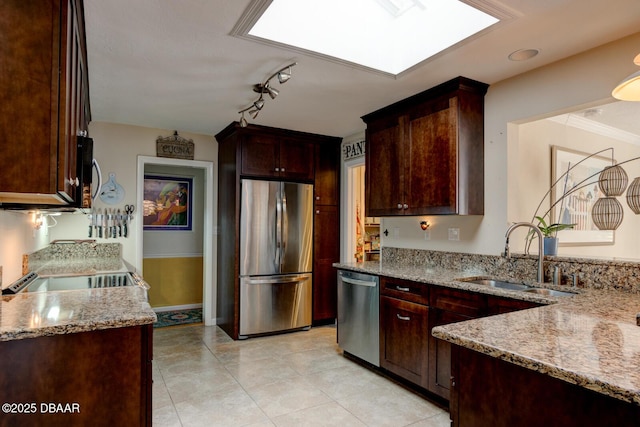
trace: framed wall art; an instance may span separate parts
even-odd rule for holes
[[[192,200],[193,178],[189,177],[166,176],[160,175],[148,175],[144,174],[143,214],[143,227],[145,231],[151,230],[176,231],[192,231]]]
[[[593,222],[591,214],[592,208],[597,199],[604,196],[598,185],[598,173],[608,166],[612,166],[612,158],[604,156],[595,156],[588,158],[591,154],[552,145],[551,180],[552,185],[560,178],[559,182],[551,190],[551,223],[575,224],[573,229],[560,231],[558,234],[560,246],[582,246],[614,243],[615,232],[610,230],[599,230]]]

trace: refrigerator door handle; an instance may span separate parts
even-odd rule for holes
[[[304,281],[309,279],[309,276],[299,275],[295,275],[293,276],[284,276],[264,278],[247,278],[246,283],[250,285],[267,284],[292,283]]]
[[[282,238],[281,245],[282,251],[281,258],[284,262],[287,247],[288,237],[288,222],[287,207],[287,203],[286,194],[284,190],[284,186],[283,185],[282,202]]]
[[[282,252],[281,248],[282,242],[281,236],[282,232],[282,208],[281,193],[279,190],[276,194],[276,213],[275,230],[276,238],[275,261],[275,265],[279,273],[281,271],[282,257]]]

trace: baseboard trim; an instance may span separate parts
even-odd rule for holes
[[[200,304],[190,304],[171,306],[156,307],[152,307],[153,311],[157,313],[158,312],[174,311],[178,310],[182,310],[193,309],[202,308],[202,303],[198,303]]]

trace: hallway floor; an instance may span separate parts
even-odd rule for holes
[[[237,341],[232,341],[219,327],[193,326],[159,328],[154,330],[153,395],[153,426],[249,426],[253,427],[282,426],[383,426],[442,427],[449,426],[448,412],[405,389],[343,357],[336,343],[336,330],[333,326],[314,328],[308,331]]]

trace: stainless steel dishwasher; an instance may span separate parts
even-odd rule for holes
[[[350,271],[338,270],[338,299],[337,304],[338,308],[337,321],[338,345],[346,352],[379,367],[379,277],[374,275],[363,274]]]

